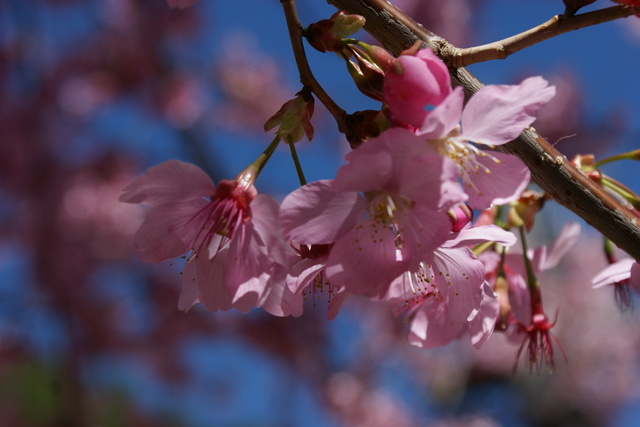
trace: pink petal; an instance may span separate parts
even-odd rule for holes
[[[480,348],[484,342],[486,342],[493,332],[499,312],[499,304],[497,298],[488,282],[483,282],[483,297],[480,309],[470,321],[469,324],[469,333],[472,344],[477,348]]]
[[[319,273],[325,269],[326,265],[327,257],[323,257],[319,259],[302,259],[293,265],[292,265],[286,280],[290,290],[294,293],[301,293],[305,288],[309,286]]]
[[[181,290],[178,303],[178,309],[183,311],[188,312],[192,306],[200,302],[201,302],[197,283],[195,262],[187,262],[181,274],[182,276],[182,281]]]
[[[305,244],[329,244],[334,242],[348,230],[353,227],[366,206],[366,201],[355,192],[335,192],[331,190],[331,181],[318,181],[306,185],[296,190],[287,196],[282,203],[280,210],[280,222],[286,239]]]
[[[545,260],[543,264],[542,269],[546,270],[557,266],[561,259],[575,244],[578,240],[580,235],[580,224],[576,223],[568,223],[563,228],[558,236],[552,244],[548,252]]]
[[[484,209],[494,205],[502,205],[518,199],[530,181],[530,171],[520,159],[512,155],[496,152],[491,152],[490,155],[500,161],[497,163],[488,157],[476,156],[476,160],[490,171],[490,173],[480,170],[474,174],[469,174],[469,177],[476,188],[464,186],[469,196],[469,205],[475,209]]]
[[[262,306],[263,309],[272,315],[280,317],[284,317],[288,316],[299,317],[303,311],[303,296],[300,294],[296,294],[291,291],[283,280],[277,280],[271,285],[269,294],[266,300]]]
[[[190,250],[193,243],[203,224],[196,219],[209,203],[204,199],[200,199],[178,204],[164,204],[156,207],[149,212],[145,220],[136,234],[135,239],[136,246],[141,252],[141,259],[146,262],[159,262],[166,259],[174,258]]]
[[[515,139],[524,129],[535,121],[537,110],[549,101],[555,94],[555,86],[548,86],[548,82],[541,77],[537,76],[526,79],[518,85],[494,85],[486,86],[472,96],[468,102],[462,114],[462,133],[467,140],[489,145],[500,145]]]
[[[513,246],[517,241],[516,236],[512,233],[494,225],[486,225],[466,228],[462,230],[442,244],[442,248],[453,248],[467,246],[472,246],[490,241],[499,243],[505,246]]]
[[[396,246],[391,232],[379,237],[373,237],[376,230],[371,220],[365,220],[359,226],[354,228],[335,243],[329,255],[327,263],[326,273],[329,280],[334,283],[344,284],[349,292],[373,296],[385,291],[390,282],[406,270],[406,263],[396,259]]]
[[[393,115],[399,121],[418,128],[428,113],[424,110],[427,105],[437,105],[448,95],[451,90],[449,73],[445,64],[430,50],[426,49],[421,51],[415,56],[403,55],[398,58],[398,62],[403,70],[398,74],[393,68],[384,78],[383,96]]]
[[[208,175],[197,166],[177,160],[171,160],[150,168],[142,175],[135,179],[124,188],[119,200],[128,203],[143,203],[148,205],[155,206],[166,203],[173,203],[215,195],[215,187]]]
[[[464,95],[462,87],[457,87],[448,97],[429,114],[421,125],[420,129],[416,134],[430,140],[437,140],[445,137],[459,125],[463,111]]]
[[[444,297],[448,307],[450,317],[455,321],[464,322],[474,310],[479,309],[482,299],[481,286],[485,279],[485,272],[484,265],[473,254],[470,249],[466,248],[440,249],[434,253],[432,262],[435,275],[435,282],[440,292]]]
[[[217,252],[216,256],[210,260],[203,256],[200,256],[191,261],[196,264],[196,278],[200,299],[205,306],[209,311],[228,310],[233,306],[233,294],[224,286],[224,275],[227,267],[228,255],[228,246]]]
[[[464,332],[466,321],[460,322],[450,319],[446,304],[443,302],[434,302],[430,301],[423,304],[417,312],[412,322],[408,339],[410,344],[423,348],[436,348],[447,344],[457,338]]]
[[[505,269],[508,285],[508,293],[510,306],[516,320],[523,325],[528,325],[531,321],[531,300],[526,281],[522,275],[510,269]],[[507,263],[511,266],[511,262]]]
[[[634,267],[634,280],[638,279],[637,278],[638,267],[636,267],[637,263],[631,258],[626,258],[608,266],[597,275],[594,278],[592,282],[594,288],[596,288],[622,281],[631,278],[632,267]]]

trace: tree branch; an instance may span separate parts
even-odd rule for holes
[[[546,22],[526,31],[496,42],[469,48],[455,48],[451,51],[441,51],[443,60],[455,67],[459,67],[496,59],[505,59],[510,55],[523,49],[564,33],[622,18],[631,16],[638,12],[633,6],[619,5],[579,15],[571,16],[557,15]]]
[[[559,203],[574,212],[640,262],[640,230],[637,217],[589,179],[584,173],[574,167],[571,163],[532,128],[527,128],[516,140],[499,147],[502,151],[516,155],[524,161],[532,172],[532,180]],[[444,51],[452,51],[456,48],[443,39],[426,30],[394,6],[384,0],[328,0],[331,4],[350,13],[362,15],[368,20],[364,28],[389,50],[396,54],[409,47],[417,40],[422,40],[438,54]],[[450,67],[453,84],[463,86],[468,97],[483,86],[475,77],[464,68]]]
[[[302,26],[299,20],[296,9],[295,0],[281,0],[287,25],[293,51],[301,82],[305,88],[309,88],[323,104],[336,120],[339,132],[346,133],[350,130],[347,120],[347,115],[345,111],[336,104],[333,100],[326,92],[315,78],[311,70],[307,60],[302,39],[303,35]]]

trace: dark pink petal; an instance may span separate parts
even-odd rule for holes
[[[498,205],[502,205],[518,199],[530,181],[530,171],[520,159],[512,155],[496,152],[490,152],[487,157],[476,156],[476,161],[491,171],[488,173],[483,170],[478,170],[477,173],[471,173],[468,175],[473,184],[473,187],[464,185],[469,197],[469,205],[475,209],[484,209],[489,207],[493,204]],[[488,156],[496,158],[499,162],[498,164]]]
[[[199,215],[210,204],[206,200],[201,199],[179,204],[165,204],[158,206],[151,210],[135,236],[135,245],[141,252],[141,259],[146,262],[159,262],[166,259],[174,258],[192,249],[192,245],[203,224],[199,219]]]
[[[518,85],[494,85],[486,86],[473,95],[466,105],[462,115],[462,134],[467,140],[489,145],[500,145],[515,139],[524,129],[535,121],[538,109],[548,102],[555,94],[555,86],[549,86],[547,81],[541,77],[537,76],[526,79]]]
[[[335,192],[331,190],[331,181],[318,181],[306,185],[294,191],[283,200],[280,210],[280,219],[285,239],[307,244],[329,244],[334,242],[348,230],[354,226],[358,218],[363,212],[366,206],[366,201],[355,192]]]
[[[403,55],[398,58],[399,72],[394,68],[385,75],[383,87],[383,96],[393,116],[398,121],[415,127],[419,127],[427,114],[424,108],[428,105],[437,105],[448,95],[451,90],[449,73],[445,64],[430,50],[424,49],[415,56]]]
[[[208,175],[197,166],[177,160],[171,160],[150,168],[142,175],[135,179],[124,188],[119,200],[128,203],[143,203],[148,205],[155,206],[166,203],[176,203],[193,199],[208,197],[215,194],[215,187]]]

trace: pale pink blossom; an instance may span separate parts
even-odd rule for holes
[[[383,295],[392,280],[403,272],[416,267],[423,258],[437,248],[447,237],[452,226],[446,211],[464,201],[464,195],[455,180],[455,167],[436,153],[426,151],[413,140],[401,137],[405,133],[412,134],[408,130],[397,128],[383,133],[380,137],[370,140],[346,156],[348,163],[340,169],[334,181],[321,181],[308,184],[290,194],[282,203],[281,219],[286,239],[309,245],[333,244],[326,265],[326,275],[332,283],[344,284],[349,292],[377,296]]]
[[[385,75],[383,85],[383,93],[384,101],[388,106],[394,122],[400,125],[408,125],[414,128],[419,128],[429,113],[425,108],[430,105],[434,106],[439,104],[451,93],[451,85],[449,72],[446,64],[429,49],[422,49],[415,55],[403,55],[399,56],[396,63]]]
[[[462,88],[457,88],[427,116],[416,134],[429,142],[439,152],[454,161],[457,166],[461,179],[468,189],[469,203],[474,209],[482,209],[494,204],[504,204],[517,199],[530,180],[530,172],[522,162],[516,157],[493,151],[483,151],[479,146],[493,147],[504,144],[514,139],[528,126],[534,121],[537,110],[554,96],[556,89],[540,76],[525,79],[520,85],[502,85],[486,86],[473,95],[463,109],[464,95]]]
[[[278,206],[270,197],[258,194],[252,183],[244,180],[223,180],[216,187],[209,177],[197,166],[176,160],[171,160],[151,168],[124,188],[119,200],[129,203],[140,203],[153,207],[135,236],[135,243],[145,262],[157,262],[189,253],[182,275],[182,289],[179,302],[179,309],[187,310],[200,301],[211,311],[227,310],[234,306],[244,312],[265,303],[275,280],[284,278],[286,261],[277,220]]]
[[[411,344],[425,348],[431,348],[444,345],[461,336],[464,332],[468,332],[472,343],[478,347],[484,343],[492,333],[498,314],[498,304],[495,294],[485,279],[485,271],[483,263],[474,255],[469,246],[487,242],[496,242],[506,246],[513,245],[516,241],[515,235],[492,225],[464,229],[456,233],[451,233],[450,238],[420,263],[419,268],[404,273],[394,281],[384,299],[393,303],[399,310],[414,313],[409,338]]]

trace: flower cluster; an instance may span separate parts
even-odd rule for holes
[[[509,247],[518,241],[513,234],[493,224],[472,224],[473,211],[516,201],[529,182],[529,171],[520,160],[493,150],[497,146],[511,141],[535,120],[536,111],[554,96],[555,91],[541,76],[527,79],[515,86],[486,86],[464,103],[463,90],[451,87],[448,69],[429,49],[385,61],[381,93],[390,127],[349,153],[335,178],[305,184],[284,198],[280,206],[266,195],[258,195],[253,183],[260,168],[249,168],[233,180],[223,180],[216,186],[197,166],[173,160],[154,167],[128,185],[120,198],[123,202],[147,204],[153,207],[137,234],[136,243],[145,261],[156,262],[182,255],[185,259],[179,308],[187,310],[199,301],[212,311],[236,308],[244,312],[259,306],[275,316],[300,316],[304,300],[327,294],[329,302],[327,317],[333,318],[349,295],[360,295],[389,304],[393,311],[411,318],[409,342],[425,349],[440,346],[465,335],[478,347],[491,335],[502,314],[491,262],[481,260],[484,249]],[[309,114],[295,114],[287,119],[301,138]],[[275,119],[268,127],[281,122]]]

